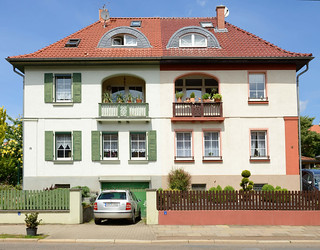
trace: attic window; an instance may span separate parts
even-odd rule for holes
[[[141,27],[141,21],[135,20],[137,21],[131,21],[131,23],[130,27]]]
[[[69,39],[69,40],[65,45],[65,47],[78,47],[79,43],[80,43],[80,39]]]
[[[206,28],[213,28],[214,27],[212,23],[213,22],[200,22],[201,27]]]
[[[207,38],[204,36],[199,34],[191,33],[192,34],[188,34],[181,37],[179,41],[179,46],[182,47],[207,47]]]
[[[137,46],[137,38],[133,36],[126,34],[119,34],[121,35],[117,35],[112,38],[112,46]]]

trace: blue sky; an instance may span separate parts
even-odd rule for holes
[[[1,0],[0,7],[0,107],[4,106],[10,116],[15,117],[22,115],[23,107],[22,97],[23,93],[22,78],[14,73],[10,64],[4,59],[8,56],[20,55],[33,52],[59,40],[81,29],[98,20],[98,11],[105,3],[112,17],[199,17],[216,16],[215,7],[221,4],[227,5],[231,14],[225,19],[230,23],[250,32],[284,49],[295,52],[312,53],[315,58],[310,64],[309,71],[300,78],[300,92],[301,114],[316,117],[314,124],[320,124],[320,47],[319,43],[320,39],[319,29],[320,21],[320,1],[292,0],[160,0],[106,0]]]

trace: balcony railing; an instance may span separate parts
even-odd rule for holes
[[[222,117],[222,102],[214,102],[202,103],[198,102],[200,103],[173,103],[173,116],[176,117]]]
[[[147,118],[149,114],[149,108],[148,103],[99,103],[99,116],[102,118]]]

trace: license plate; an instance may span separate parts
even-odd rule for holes
[[[119,207],[119,203],[117,202],[111,202],[113,203],[109,202],[105,202],[104,205],[104,207]]]

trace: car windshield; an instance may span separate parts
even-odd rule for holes
[[[98,198],[99,200],[104,199],[116,199],[125,200],[126,198],[126,192],[109,192],[105,193],[101,193],[99,197]]]

